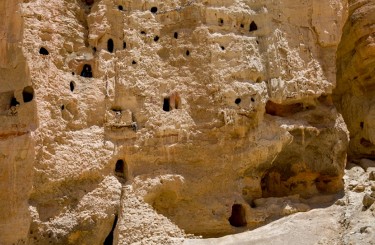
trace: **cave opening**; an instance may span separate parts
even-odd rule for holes
[[[111,245],[113,244],[114,236],[114,231],[116,227],[118,219],[118,215],[116,213],[112,228],[110,232],[106,238],[103,244],[104,245]]]
[[[235,227],[243,227],[247,225],[246,216],[246,212],[244,208],[241,204],[235,204],[232,206],[232,210],[230,218],[228,219],[231,225]]]
[[[152,12],[150,13],[155,13],[153,14],[157,13],[158,10],[157,7],[152,7],[150,11]]]
[[[123,10],[123,6],[122,5],[118,5],[118,8],[121,12]]]
[[[12,97],[10,103],[10,107],[19,105],[20,104],[15,97]]]
[[[177,39],[178,37],[178,32],[174,32],[174,38]]]
[[[86,63],[83,67],[81,74],[82,77],[91,78],[93,77],[92,72],[92,70],[91,65],[87,64]]]
[[[274,116],[284,117],[292,115],[299,112],[303,111],[304,109],[303,103],[285,104],[281,104],[275,103],[270,100],[268,101],[267,101],[265,109],[267,114]]]
[[[108,52],[113,53],[114,49],[114,43],[112,39],[108,39],[107,44],[107,48]]]
[[[127,45],[126,41],[124,41],[123,44],[123,49],[126,49]]]
[[[39,51],[39,54],[44,55],[49,55],[49,52],[46,48],[42,47],[41,47]]]
[[[190,51],[188,49],[186,52],[186,56],[189,56],[190,55]]]
[[[125,166],[124,166],[125,164],[123,160],[121,159],[119,160],[117,160],[115,167],[115,172],[118,176],[118,174],[123,175],[124,173]]]
[[[239,105],[241,102],[241,98],[236,98],[235,100],[235,104]]]
[[[155,43],[156,42],[159,40],[159,36],[155,36],[154,39]]]
[[[225,21],[221,18],[218,19],[218,24],[219,26],[223,26],[224,22]]]
[[[250,25],[249,31],[252,32],[252,31],[256,31],[258,28],[255,22],[253,20]]]
[[[374,145],[371,141],[364,138],[361,138],[360,140],[360,144],[365,147],[367,148],[375,146]]]
[[[70,83],[70,91],[73,92],[75,88],[75,84],[72,80]]]
[[[24,88],[22,94],[24,103],[31,102],[33,100],[34,96],[34,89],[30,86],[28,86]]]
[[[363,129],[364,127],[364,122],[360,122],[360,128]]]
[[[169,112],[171,110],[170,103],[170,99],[171,98],[168,97],[164,98],[163,103],[163,110],[167,112]]]
[[[81,0],[83,1],[89,6],[91,6],[94,2],[94,0]]]
[[[244,28],[244,24],[242,22],[240,25],[241,28]]]

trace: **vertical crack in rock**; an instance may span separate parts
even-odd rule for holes
[[[112,228],[110,232],[106,238],[103,244],[104,245],[111,245],[115,243],[113,243],[114,239],[114,232],[117,224],[118,218],[118,214],[117,216],[116,214],[114,219]]]

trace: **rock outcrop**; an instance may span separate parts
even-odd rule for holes
[[[361,157],[374,158],[375,152],[374,111],[375,113],[373,102],[375,75],[374,65],[375,59],[375,39],[374,35],[375,31],[374,27],[375,19],[375,2],[370,0],[364,1],[350,0],[350,15],[343,29],[343,36],[337,52],[337,85],[334,94],[335,105],[342,114],[350,132],[350,140],[349,155],[353,157]]]
[[[17,215],[0,211],[0,217],[8,217],[21,226],[19,236],[8,232],[10,221],[1,218],[0,233],[10,235],[0,237],[4,244],[15,242],[33,244],[134,244],[181,243],[184,238],[193,236],[214,237],[240,232],[258,227],[278,218],[316,207],[316,197],[339,193],[342,189],[349,133],[343,119],[334,106],[331,94],[336,82],[336,53],[347,14],[347,4],[345,0],[275,1],[240,0],[236,1],[181,1],[63,0],[53,1],[27,0],[20,4],[8,0],[2,3],[14,20],[2,17],[5,38],[0,37],[0,89],[4,120],[0,122],[2,167],[7,169],[2,194],[23,199],[11,204],[5,196],[1,200],[7,208],[13,207]]]

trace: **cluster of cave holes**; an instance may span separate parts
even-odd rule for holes
[[[48,242],[50,244],[55,244],[56,242],[56,240],[60,240],[61,238],[61,237],[58,233],[55,237],[51,231],[46,232],[48,233],[43,233],[39,234],[43,237],[42,239],[44,244]],[[40,241],[38,240],[37,236],[33,236],[33,239],[35,243],[39,244]],[[34,233],[33,229],[32,231],[31,229],[29,233],[31,237]],[[22,243],[20,244],[24,244],[26,243]],[[19,244],[21,243],[16,243]]]
[[[228,220],[231,225],[235,227],[243,227],[247,225],[246,216],[246,211],[244,207],[240,204],[233,204],[232,207],[231,215]]]
[[[240,105],[242,101],[242,99],[240,98],[236,98],[234,102],[236,105]],[[251,102],[255,102],[255,99],[252,97],[250,98]]]
[[[115,165],[115,175],[122,178],[126,181],[127,181],[128,177],[128,169],[127,165],[124,161],[124,160],[121,159],[117,160],[117,161]]]
[[[258,30],[258,26],[257,25],[253,20],[250,24],[249,28],[249,32],[252,32]],[[218,19],[218,24],[219,26],[223,26],[224,24],[224,20],[221,18]],[[241,28],[244,28],[244,24],[242,22],[240,25]]]
[[[22,92],[22,98],[24,103],[27,103],[32,101],[34,97],[34,89],[30,86],[28,86],[24,88]],[[18,105],[20,105],[19,100],[18,102],[15,96],[10,97],[9,108],[14,107]]]

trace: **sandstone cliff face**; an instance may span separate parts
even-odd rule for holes
[[[35,152],[32,131],[36,129],[37,123],[37,118],[34,93],[27,63],[21,48],[24,27],[22,18],[20,12],[20,3],[23,1],[11,1],[5,0],[0,2],[0,211],[0,244],[13,244],[20,240],[26,242],[31,219],[28,209],[28,201],[32,186],[33,166]]]
[[[335,103],[343,116],[350,132],[350,155],[354,157],[366,157],[373,158],[375,153],[374,122],[373,118],[374,112],[373,100],[374,90],[374,81],[375,41],[374,37],[375,9],[374,11],[375,3],[372,1],[349,1],[350,5],[350,17],[347,21],[343,30],[344,34],[337,53],[337,86],[335,90]]]
[[[24,129],[17,128],[17,134],[3,140],[4,145],[12,143],[21,148],[11,153],[5,166],[12,172],[22,151],[26,167],[21,170],[34,175],[33,187],[30,198],[31,177],[17,176],[8,180],[9,184],[24,178],[23,209],[26,213],[25,201],[29,200],[32,221],[27,244],[102,244],[113,239],[116,244],[146,243],[178,243],[189,234],[211,237],[252,229],[284,215],[311,209],[309,198],[319,195],[336,193],[343,188],[342,180],[349,134],[342,118],[333,105],[331,95],[336,79],[335,56],[346,14],[346,1],[294,1],[178,1],[60,0],[51,2],[29,0],[20,5],[7,3],[13,7],[20,6],[23,19],[15,14],[23,27],[13,27],[3,33],[18,31],[17,48],[13,53],[22,57],[14,64],[24,64],[25,73],[13,70],[8,73],[29,79],[12,90],[6,85],[1,95],[6,113],[13,110],[10,104],[12,91],[36,91],[31,104],[20,103],[16,120],[28,122]],[[22,224],[24,229],[14,242],[24,238],[29,224],[25,218]],[[34,127],[37,117],[40,125],[32,138],[29,133]],[[14,60],[5,60],[0,64],[8,70]],[[11,132],[4,119],[1,123],[4,134]],[[1,84],[11,84],[6,70]],[[19,132],[29,132],[25,136],[18,136]],[[6,152],[10,149],[4,146],[1,152]],[[14,92],[17,100],[20,93]],[[35,99],[38,113],[36,118]]]

